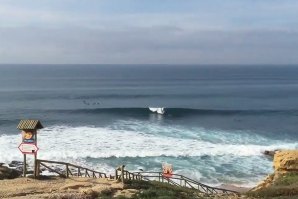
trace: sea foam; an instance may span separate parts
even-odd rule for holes
[[[224,140],[218,140],[218,144],[200,138],[199,136],[190,138],[186,136],[186,138],[180,137],[152,134],[146,132],[127,130],[117,130],[109,128],[86,126],[75,127],[67,126],[52,126],[41,130],[38,135],[38,146],[40,149],[38,153],[38,157],[43,159],[58,160],[76,159],[89,157],[94,158],[121,157],[143,157],[166,156],[186,156],[190,157],[195,156],[220,156],[224,155],[239,156],[260,156],[262,151],[284,148],[296,148],[298,143],[293,143],[278,141],[272,144],[272,141],[265,142],[261,145],[247,142],[247,144],[242,143],[238,144],[229,142]],[[21,141],[21,135],[0,135],[0,146],[1,160],[5,162],[21,159],[21,153],[17,150],[18,145]],[[201,134],[207,136],[206,131]],[[233,136],[230,133],[225,136]],[[221,131],[220,135],[223,136]]]

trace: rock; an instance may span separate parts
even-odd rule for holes
[[[282,151],[278,152],[274,155],[274,166],[275,172],[298,172],[298,150],[290,150],[286,151]]]
[[[26,171],[26,174],[34,174],[34,171],[33,170],[30,170]]]
[[[280,151],[281,150],[275,149],[277,150],[266,150],[262,153],[265,155],[269,156],[273,158],[275,154],[276,153]]]
[[[21,172],[18,171],[14,169],[9,168],[5,166],[0,166],[0,180],[5,179],[13,179],[18,177],[21,176]]]
[[[18,167],[23,166],[23,162],[19,161],[12,161],[9,165],[8,163],[9,167]]]

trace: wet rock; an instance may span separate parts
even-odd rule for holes
[[[57,166],[51,168],[56,172],[61,173],[65,172],[63,171],[65,170]]]
[[[21,161],[12,161],[12,162],[8,164],[9,168],[11,168],[21,172],[23,172],[23,162]],[[27,170],[32,169],[27,163]]]
[[[30,171],[26,171],[26,174],[34,174],[34,171],[32,170],[28,170]]]
[[[19,161],[13,161],[7,165],[10,167],[17,168],[18,168],[23,166],[23,162]]]
[[[281,150],[275,149],[277,150],[266,150],[262,153],[265,155],[269,156],[273,158],[275,154],[276,153],[280,151]]]
[[[5,166],[0,166],[0,180],[5,179],[13,179],[18,177],[21,176],[21,172],[16,170],[17,169],[12,169]]]

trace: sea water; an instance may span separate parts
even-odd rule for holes
[[[201,182],[213,185],[232,184],[243,186],[253,186],[272,171],[272,160],[261,153],[265,150],[284,149],[298,149],[298,66],[231,65],[206,66],[186,65],[0,65],[0,162],[8,163],[13,160],[22,160],[22,155],[17,148],[21,141],[21,136],[16,127],[20,119],[39,119],[45,127],[38,133],[39,158],[70,162],[112,174],[117,166],[124,164],[128,170],[161,171],[162,162],[172,164],[174,172],[185,175]],[[165,107],[165,115],[153,113],[147,107]]]

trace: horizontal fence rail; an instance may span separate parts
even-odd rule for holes
[[[185,187],[193,189],[202,193],[211,194],[239,194],[238,192],[231,190],[209,186],[194,180],[182,175],[174,174],[170,177],[164,176],[162,172],[130,172],[124,169],[124,164],[115,170],[115,176],[110,175],[110,179],[121,180],[124,184],[125,180],[134,180],[153,181],[157,181],[181,187]],[[59,176],[68,178],[70,176],[82,177],[99,178],[107,178],[107,174],[102,172],[94,171],[94,170],[79,166],[69,163],[54,161],[36,159],[34,172],[34,176],[37,177],[41,172],[41,166],[59,175]],[[48,164],[52,164],[61,165],[66,169],[64,170],[59,167],[55,168],[50,167]]]
[[[55,173],[62,177],[66,177],[67,178],[70,176],[82,177],[99,178],[107,178],[107,177],[106,173],[95,171],[94,170],[83,167],[69,163],[55,161],[51,161],[47,160],[36,159],[34,176],[37,177],[41,172],[40,168],[42,166],[46,168],[50,171]],[[66,168],[65,169],[64,171],[56,168],[56,169],[49,166],[46,164],[51,164],[62,165]]]
[[[153,181],[157,181],[167,183],[172,185],[194,189],[202,193],[211,194],[239,194],[238,192],[221,188],[213,187],[206,185],[189,178],[182,175],[176,174],[174,174],[170,177],[165,177],[162,172],[130,172],[126,170],[122,171],[120,167],[115,172],[116,179],[121,179],[122,181],[127,180],[140,180]]]

